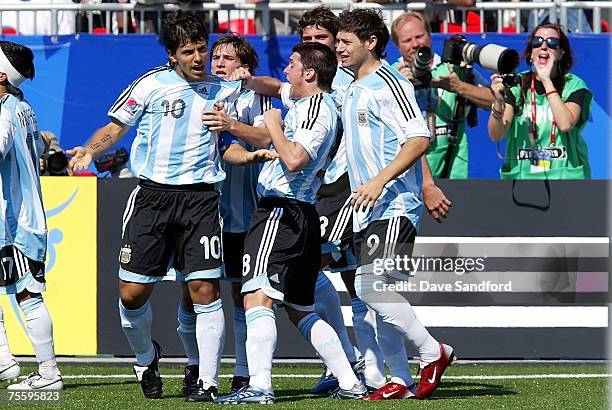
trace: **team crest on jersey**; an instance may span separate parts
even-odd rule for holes
[[[120,263],[124,264],[128,264],[130,262],[131,258],[132,251],[129,245],[125,245],[127,246],[122,247],[120,251]]]
[[[200,94],[208,95],[209,93],[209,92],[206,86],[202,86],[197,89],[197,93]]]
[[[362,126],[366,126],[368,124],[368,120],[367,111],[365,110],[357,110],[357,124]]]
[[[136,112],[140,108],[140,104],[133,98],[130,98],[124,105],[123,107],[128,113],[132,114]]]

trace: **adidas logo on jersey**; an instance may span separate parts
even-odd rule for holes
[[[276,274],[272,275],[269,279],[270,281],[278,284],[280,282],[279,277],[277,272]]]

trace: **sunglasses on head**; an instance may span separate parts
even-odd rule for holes
[[[532,39],[531,44],[532,48],[539,48],[544,44],[542,43],[546,42],[548,48],[555,50],[559,48],[560,46],[560,39],[558,38],[550,37],[545,39],[541,36],[537,36]]]

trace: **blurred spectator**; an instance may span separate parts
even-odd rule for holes
[[[442,28],[442,24],[446,16],[447,22],[457,23],[461,23],[462,13],[457,11],[449,10],[448,11],[437,9],[424,10],[424,16],[430,23],[432,33],[433,32],[440,32]],[[461,7],[470,7],[475,5],[476,0],[423,0],[427,3],[445,3],[452,6]],[[409,0],[406,3],[414,2],[415,1]]]
[[[583,9],[567,9],[567,27],[565,27],[567,32],[578,33],[592,33],[591,23],[592,17],[590,9],[588,15],[587,15]],[[530,13],[528,23],[528,31],[532,31],[536,25],[540,25],[549,22],[549,9],[541,9]],[[557,15],[560,19],[560,8],[557,6]],[[541,2],[545,0],[530,0],[533,2]],[[537,24],[534,24],[534,15],[537,20]],[[580,2],[585,0],[576,0]]]
[[[50,11],[21,11],[17,12],[13,11],[6,11],[2,13],[2,25],[3,30],[14,29],[18,35],[48,35],[53,33],[51,24],[52,14]],[[70,34],[75,33],[75,12],[71,11],[61,11],[57,13],[58,25],[58,29],[57,34]],[[44,5],[73,4],[73,0],[11,0],[7,3],[16,4],[26,4],[31,5],[35,4]],[[2,0],[3,3],[8,1]]]

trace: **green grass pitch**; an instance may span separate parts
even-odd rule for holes
[[[309,388],[315,381],[322,368],[314,365],[275,366],[272,374],[286,376],[273,378],[276,400],[275,408],[310,409],[381,408],[474,409],[522,409],[526,408],[543,409],[603,409],[607,407],[608,380],[604,375],[609,372],[605,364],[527,364],[457,364],[447,370],[439,388],[430,399],[422,401],[408,400],[379,402],[333,401],[325,397],[314,397],[309,394]],[[119,377],[131,374],[131,365],[74,365],[62,364],[60,368],[65,378],[65,387],[62,408],[97,409],[184,409],[221,408],[215,404],[186,403],[180,395],[182,366],[172,364],[162,364],[161,371],[164,382],[164,397],[159,400],[148,400],[143,398],[139,386],[133,376]],[[61,406],[5,406],[0,402],[0,408],[57,408]],[[225,376],[221,378],[221,394],[228,391],[230,378]],[[35,369],[30,363],[22,368],[22,375]],[[222,375],[231,375],[231,367],[223,366]],[[591,378],[576,376],[583,374],[599,375]],[[246,408],[263,407],[252,404]],[[3,382],[0,389],[7,387]]]

